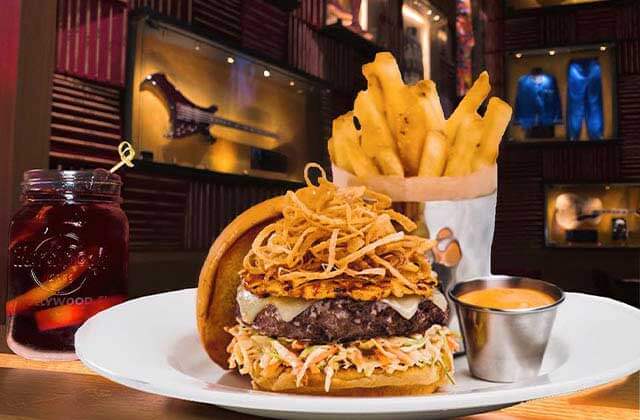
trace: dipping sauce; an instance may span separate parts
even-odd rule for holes
[[[512,288],[497,287],[473,291],[462,294],[458,299],[462,302],[481,307],[497,309],[522,309],[535,308],[549,305],[554,303],[555,299],[551,296],[540,291],[526,288]]]

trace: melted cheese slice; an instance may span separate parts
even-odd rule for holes
[[[248,324],[252,324],[255,318],[266,306],[271,305],[275,307],[283,321],[289,322],[313,304],[315,301],[296,298],[282,297],[273,297],[261,298],[253,294],[240,286],[237,292],[237,301],[239,308],[242,321]],[[381,301],[388,305],[406,319],[411,319],[415,314],[423,297],[414,295],[411,295],[400,298],[390,297]],[[429,299],[443,311],[447,311],[447,302],[443,294],[434,289],[432,295]]]
[[[290,321],[310,306],[315,301],[296,298],[282,297],[273,297],[261,298],[253,294],[240,286],[237,293],[237,300],[242,320],[246,323],[251,324],[259,313],[268,305],[273,305],[277,310],[282,320],[286,322]]]
[[[403,317],[408,320],[412,318],[415,314],[423,297],[414,295],[400,297],[402,298],[391,297],[381,300],[388,305]],[[443,294],[436,289],[434,289],[431,297],[428,298],[445,313],[447,309],[447,303]]]

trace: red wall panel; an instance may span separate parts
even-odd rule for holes
[[[576,41],[580,43],[588,43],[612,40],[616,38],[616,13],[613,7],[600,6],[600,7],[589,8],[584,10],[578,9],[575,14],[575,19]]]
[[[324,24],[325,18],[325,2],[322,0],[302,0],[300,6],[292,12],[292,15],[298,19],[317,29],[321,28]]]
[[[285,61],[287,53],[288,13],[263,0],[245,0],[243,3],[243,10],[241,19],[242,37],[242,46],[250,50],[257,51],[277,61]]]
[[[616,142],[609,141],[586,145],[569,143],[557,145],[544,151],[543,166],[543,174],[545,182],[600,181],[604,182],[616,180],[620,174],[620,162],[619,146]]]
[[[619,8],[617,12],[616,35],[617,39],[621,40],[634,39],[640,38],[640,2],[634,1],[636,2],[630,2],[625,6]]]
[[[618,80],[618,104],[619,122],[618,120],[619,135],[627,142],[635,142],[640,144],[640,75],[634,75],[632,76],[621,76]]]
[[[541,24],[539,17],[523,17],[523,18],[507,19],[504,24],[504,48],[510,51],[515,50],[537,48],[541,46],[542,42]]]
[[[117,86],[123,86],[125,81],[125,68],[127,25],[127,3],[117,0],[58,0],[57,32],[57,48],[56,71],[62,73]]]
[[[545,15],[542,20],[542,32],[544,45],[555,46],[566,45],[575,43],[576,21],[574,14],[557,12]]]
[[[119,89],[107,88],[71,77],[55,73],[53,80],[52,100],[50,157],[57,163],[67,165],[111,167],[118,159],[117,146],[121,140],[121,129],[120,108],[121,98]]]
[[[184,22],[190,22],[191,18],[191,14],[192,0],[129,0],[129,5],[131,9],[140,8],[148,8],[160,14],[168,16]]]
[[[235,217],[248,208],[260,202],[272,197],[284,194],[286,190],[298,186],[287,186],[276,183],[264,182],[244,182],[235,177],[228,180],[219,179],[216,183],[209,180],[195,180],[189,183],[188,192],[186,196],[186,212],[184,236],[185,249],[192,250],[203,250],[208,248],[213,240]]]
[[[193,0],[192,13],[192,24],[201,29],[230,39],[240,41],[242,28],[241,24],[242,0]]]
[[[637,40],[624,40],[619,42],[617,50],[618,58],[618,70],[619,74],[626,75],[640,74],[640,40],[636,39]]]

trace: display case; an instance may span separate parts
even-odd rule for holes
[[[421,0],[404,0],[402,7],[404,41],[403,58],[403,76],[405,83],[411,84],[424,79],[431,79],[435,81],[445,72],[441,67],[442,63],[441,57],[449,57],[451,53],[451,35],[449,31],[448,21],[443,13],[429,1]]]
[[[148,161],[218,172],[294,181],[300,181],[305,162],[320,159],[324,154],[322,136],[325,116],[322,111],[323,98],[328,96],[323,86],[302,76],[162,21],[148,18],[139,20],[134,30],[135,48],[128,83],[130,113],[128,121],[128,131],[136,149]]]
[[[550,247],[577,247],[640,248],[640,184],[620,184],[561,184],[547,185],[545,193],[546,198],[545,233],[546,245]]]
[[[510,140],[519,141],[597,141],[614,139],[617,135],[616,106],[615,53],[613,44],[603,44],[509,52],[506,58],[506,89],[507,99],[514,109],[513,116],[507,135]]]

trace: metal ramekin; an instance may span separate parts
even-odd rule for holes
[[[565,298],[563,291],[555,285],[539,280],[520,277],[498,276],[477,278],[459,283],[448,292],[450,298],[455,304],[466,347],[467,357],[471,374],[481,379],[496,382],[514,382],[534,377],[538,375],[558,308]],[[555,302],[546,306],[528,309],[514,309],[510,310],[490,309],[461,302],[458,297],[467,292],[495,287],[524,288],[539,290],[555,298]]]

